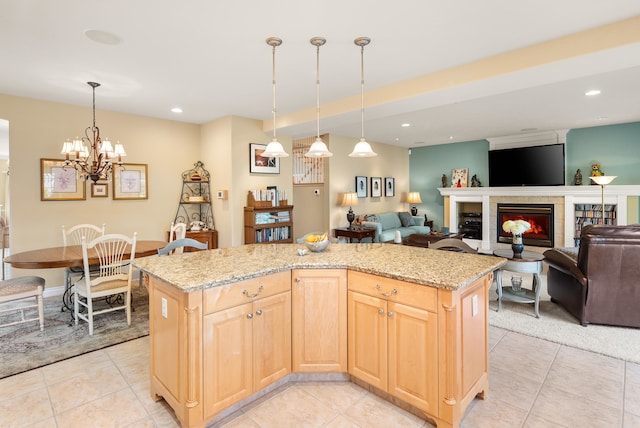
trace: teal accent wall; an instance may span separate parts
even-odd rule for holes
[[[612,184],[619,185],[640,185],[640,122],[629,123],[588,128],[572,129],[567,133],[565,183],[572,186],[577,168],[581,169],[583,177],[583,185],[589,185],[590,168],[593,163],[599,163],[603,172],[607,175],[614,175],[618,176]],[[434,228],[439,231],[443,224],[444,200],[437,189],[441,186],[441,174],[446,174],[449,188],[451,184],[451,173],[454,168],[469,168],[469,185],[475,173],[484,187],[488,185],[488,157],[489,143],[485,139],[467,142],[412,148],[410,159],[410,189],[421,193],[423,204],[418,206],[420,215],[427,214],[428,218],[434,220]]]
[[[618,176],[611,184],[618,185],[640,185],[640,122],[629,123],[589,128],[585,128],[570,130],[567,135],[566,156],[566,184],[572,186],[577,169],[581,169],[583,177],[583,185],[590,185],[588,178],[592,164],[599,163],[604,174]]]
[[[471,178],[475,174],[484,187],[488,184],[488,155],[489,143],[485,140],[474,141],[432,146],[411,149],[410,164],[410,191],[420,191],[422,202],[418,207],[420,217],[426,214],[429,219],[434,221],[434,227],[438,232],[443,225],[444,199],[437,189],[442,186],[441,181],[442,175],[446,174],[448,187],[451,187],[451,175],[453,169],[464,168],[469,168],[468,185],[471,185]]]

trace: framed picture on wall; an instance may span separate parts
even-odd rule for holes
[[[280,165],[279,158],[273,157],[263,157],[262,154],[266,149],[267,146],[263,144],[250,144],[250,173],[255,173],[280,174]]]
[[[86,200],[86,193],[85,180],[80,177],[80,175],[73,166],[67,166],[64,160],[50,159],[41,158],[41,201],[59,201],[82,200]]]
[[[394,197],[395,195],[395,187],[394,178],[390,177],[385,177],[385,197]]]
[[[468,168],[462,168],[460,169],[453,169],[452,174],[452,183],[451,187],[468,187]]]
[[[365,176],[356,176],[355,179],[355,184],[357,196],[359,198],[366,198],[367,196],[367,192],[368,188],[367,183],[367,177]]]
[[[91,195],[93,198],[100,197],[108,197],[108,183],[104,182],[98,182],[96,183],[92,183],[91,186]]]
[[[371,197],[381,197],[382,195],[382,181],[381,177],[371,177]]]
[[[113,200],[125,200],[148,199],[148,189],[147,164],[123,164],[122,167],[114,166],[113,171]]]

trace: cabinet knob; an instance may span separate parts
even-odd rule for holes
[[[384,309],[379,309],[378,312],[380,315],[384,314],[385,310],[384,312]]]
[[[252,313],[248,313],[247,316],[248,319],[252,319],[253,318],[253,314]]]
[[[388,317],[393,317],[394,313],[390,311],[389,313],[388,311]]]
[[[262,313],[263,313],[261,309],[257,309],[259,310],[256,310],[256,315],[262,315]]]
[[[298,283],[302,282],[300,281],[302,280],[298,277],[296,277],[295,281]]]

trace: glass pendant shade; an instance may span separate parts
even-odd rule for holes
[[[281,143],[275,139],[269,142],[264,152],[260,155],[267,158],[273,158],[286,157],[290,155],[285,151]]]
[[[378,156],[372,149],[369,143],[363,138],[355,145],[353,152],[348,155],[350,157],[373,157]]]
[[[334,154],[330,152],[325,144],[320,137],[317,137],[313,144],[310,147],[309,151],[305,153],[305,157],[330,157]]]

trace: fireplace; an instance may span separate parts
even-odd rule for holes
[[[512,235],[503,231],[502,224],[508,220],[525,220],[531,224],[531,229],[523,234],[523,242],[525,245],[554,248],[554,208],[553,204],[519,204],[497,203],[497,242],[504,243],[512,243]]]

